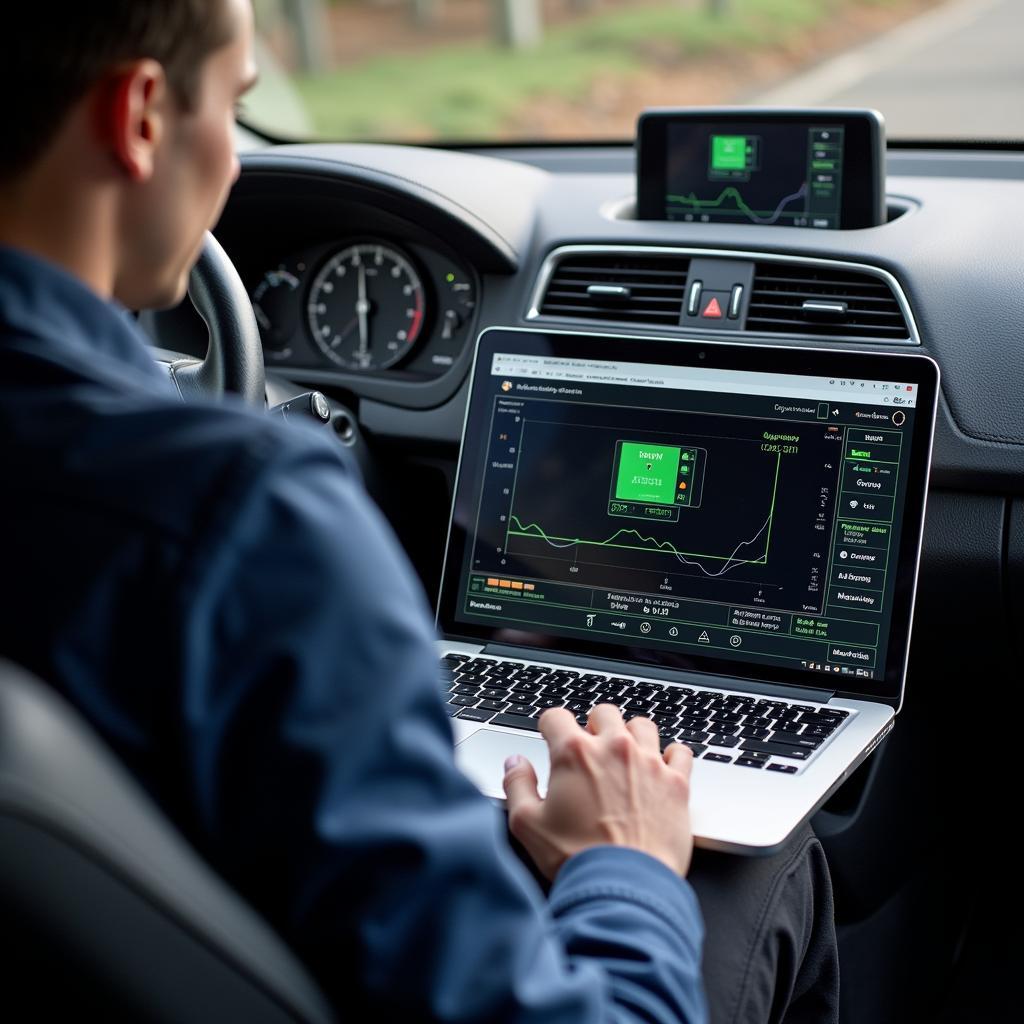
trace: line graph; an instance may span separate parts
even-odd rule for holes
[[[620,527],[602,541],[580,537],[548,534],[538,522],[526,522],[517,514],[510,510],[504,548],[509,551],[509,537],[520,537],[543,541],[548,546],[558,551],[582,547],[608,548],[671,555],[681,564],[696,568],[708,578],[713,579],[723,576],[732,569],[742,565],[766,565],[768,558],[781,464],[781,455],[777,454],[772,481],[770,505],[766,519],[753,536],[736,544],[728,556],[682,550],[670,541],[647,535],[632,527]],[[763,551],[755,558],[738,558],[739,551],[757,543],[767,531]],[[699,559],[709,560],[724,563],[715,571],[710,571]],[[620,539],[635,538],[639,543],[619,543]],[[515,500],[515,492],[513,488],[513,504]]]
[[[683,564],[694,566],[710,578],[721,576],[731,569],[741,565],[756,564],[767,564],[768,543],[761,555],[753,559],[736,559],[739,549],[755,544],[768,529],[770,537],[770,526],[774,513],[774,509],[754,536],[737,544],[728,557],[691,552],[681,552],[670,542],[647,536],[632,528],[621,528],[604,541],[597,541],[580,538],[550,537],[537,523],[523,524],[519,517],[513,514],[510,520],[519,526],[518,530],[509,530],[509,536],[539,537],[552,547],[560,550],[582,545],[601,547],[612,547],[630,550],[659,551],[672,555]],[[724,565],[715,572],[710,572],[696,558],[724,561]],[[621,536],[633,536],[646,546],[614,543]]]
[[[807,194],[807,186],[805,181],[796,192],[782,198],[773,211],[755,211],[747,204],[739,190],[732,186],[725,187],[715,199],[699,199],[694,191],[686,195],[669,194],[666,199],[671,203],[693,207],[695,212],[705,212],[709,210],[720,210],[727,200],[732,200],[738,209],[754,223],[766,225],[776,224],[784,214],[785,207],[791,203],[805,198]],[[803,211],[791,215],[796,216],[802,215]]]

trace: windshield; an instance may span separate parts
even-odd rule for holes
[[[1017,0],[255,0],[261,82],[246,104],[243,120],[273,136],[288,139],[482,142],[631,140],[638,115],[645,107],[736,104],[871,107],[883,112],[890,139],[1024,139],[1024,3]]]

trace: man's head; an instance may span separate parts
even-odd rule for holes
[[[0,163],[0,240],[28,246],[67,265],[95,286],[135,308],[170,304],[181,298],[205,231],[216,221],[238,169],[233,143],[234,105],[255,77],[252,55],[252,14],[249,0],[110,0],[52,5],[36,0],[19,0],[0,41],[0,95],[6,97]]]

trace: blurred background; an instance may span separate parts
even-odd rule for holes
[[[247,102],[241,119],[275,137],[402,141],[630,140],[638,113],[647,106],[705,104],[849,105],[881,108],[892,138],[1024,138],[1024,0],[255,0],[262,81]]]

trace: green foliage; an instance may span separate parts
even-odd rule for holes
[[[886,4],[895,0],[733,0],[726,17],[714,17],[701,0],[687,7],[676,0],[658,3],[638,4],[595,15],[549,31],[541,44],[532,50],[513,52],[480,43],[427,49],[423,53],[375,57],[325,75],[300,79],[296,83],[319,134],[326,137],[353,139],[486,139],[501,135],[503,127],[532,100],[549,95],[570,100],[583,96],[598,75],[629,74],[650,66],[651,61],[670,64],[717,52],[740,51],[783,42],[795,33],[826,19],[840,6],[851,3]]]

